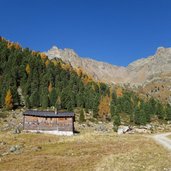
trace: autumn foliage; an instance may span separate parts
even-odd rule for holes
[[[26,72],[29,76],[31,70],[30,67],[30,65],[28,63],[26,66]]]
[[[48,87],[48,92],[51,93],[52,89],[53,89],[52,84],[51,82]]]
[[[109,106],[110,102],[110,98],[107,94],[106,96],[103,97],[102,95],[99,106],[99,116],[103,118],[105,118],[110,112],[110,107]]]
[[[44,59],[42,60],[47,59],[47,57],[44,53],[40,53],[41,60],[42,59]]]
[[[46,60],[45,65],[48,66],[50,62],[49,60]]]
[[[10,110],[11,109],[13,108],[13,100],[11,90],[9,89],[6,94],[5,99],[5,104],[6,108]]]
[[[121,87],[119,87],[116,89],[116,93],[118,97],[121,97],[123,95],[123,91]]]

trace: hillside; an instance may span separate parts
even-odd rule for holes
[[[60,53],[65,57],[51,59],[51,55],[49,58],[43,53],[33,51],[27,48],[22,48],[19,44],[11,42],[0,37],[0,107],[8,110],[20,107],[34,108],[38,108],[52,110],[56,108],[59,110],[65,110],[72,111],[77,108],[79,109],[81,115],[88,113],[93,117],[97,119],[113,121],[116,127],[122,123],[124,117],[128,118],[127,123],[142,125],[151,121],[151,119],[157,117],[158,119],[171,120],[171,108],[169,105],[165,105],[151,97],[141,98],[138,94],[131,91],[117,86],[111,87],[105,83],[92,81],[91,76],[87,75],[82,68],[74,68],[73,63],[66,63],[65,58],[70,60],[78,63],[86,64],[71,50],[65,50]],[[91,66],[93,65],[95,61],[90,62],[92,60],[84,59],[89,61]]]
[[[75,70],[71,66],[66,64],[60,60],[54,60],[50,61],[47,56],[41,53],[32,51],[27,48],[23,49],[19,44],[13,43],[2,38],[1,37],[0,46],[0,99],[0,105],[9,109],[14,108],[18,106],[26,106],[29,108],[40,107],[45,108],[53,106],[58,108],[67,110],[72,111],[74,107],[83,107],[89,109],[94,109],[94,111],[97,111],[99,102],[100,94],[106,94],[108,90],[107,86],[104,87],[103,90],[98,86],[94,82],[90,82],[88,77],[85,75],[78,76]],[[94,87],[98,87],[96,91]],[[93,103],[89,102],[93,101]]]
[[[90,75],[97,81],[101,81],[110,84],[118,84],[124,86],[129,86],[133,89],[153,97],[158,98],[163,101],[171,103],[171,65],[171,48],[158,48],[156,54],[152,56],[145,58],[140,59],[130,64],[126,67],[116,66],[106,63],[93,60],[89,58],[82,58],[77,55],[72,49],[66,49],[62,50],[54,46],[46,53],[50,59],[56,58],[60,58],[67,63],[71,64],[75,68],[80,68],[84,71]],[[157,88],[162,86],[163,83],[165,83],[161,91],[157,91],[157,93],[153,93],[153,90]]]

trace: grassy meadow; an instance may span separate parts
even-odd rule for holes
[[[169,170],[171,167],[171,157],[169,153],[159,145],[154,142],[150,137],[141,135],[125,135],[119,136],[113,133],[83,132],[77,135],[69,137],[40,134],[23,133],[19,134],[12,134],[8,132],[4,133],[0,132],[0,143],[1,141],[0,150],[0,170],[5,171],[66,171],[90,170],[99,171],[103,170],[120,171],[126,171],[130,170],[141,171],[147,170],[148,171],[154,170],[158,171],[165,170]],[[3,155],[2,154],[8,151],[12,145],[18,145],[21,147],[19,151]]]

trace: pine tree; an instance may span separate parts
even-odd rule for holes
[[[147,118],[145,113],[143,109],[141,109],[138,107],[137,106],[134,110],[134,123],[138,125],[145,125],[147,122]]]
[[[50,102],[50,106],[55,106],[56,104],[57,98],[57,94],[55,88],[53,88],[49,95]]]
[[[12,109],[13,107],[13,100],[11,90],[9,89],[6,94],[5,101],[5,105],[8,110]]]
[[[57,110],[60,110],[61,108],[61,99],[59,95],[56,102],[56,106],[55,106]]]
[[[83,109],[82,108],[80,112],[79,121],[80,123],[85,122],[85,118]]]
[[[93,100],[93,117],[96,118],[98,117],[98,112],[99,100],[99,96],[95,96]]]
[[[117,96],[115,91],[113,91],[111,97],[112,95],[112,100],[110,101],[114,102],[112,103],[116,105],[117,103]]]
[[[157,115],[159,119],[164,119],[164,110],[163,105],[159,102],[157,102],[156,107],[156,115]]]
[[[117,114],[115,114],[113,118],[114,118],[114,122],[113,122],[115,126],[117,126],[118,127],[121,123],[120,116],[117,112]]]
[[[167,103],[166,110],[166,119],[170,121],[171,121],[171,106],[168,104]]]
[[[39,98],[39,94],[36,90],[36,92],[33,92],[30,97],[29,99],[31,107],[39,107],[40,105]]]
[[[25,104],[27,108],[30,108],[31,106],[29,96],[27,95],[25,99]]]
[[[47,108],[49,105],[49,99],[47,94],[43,94],[41,97],[41,105],[43,108]]]
[[[117,131],[119,126],[121,123],[120,115],[118,113],[114,113],[116,114],[113,116],[113,127],[114,131]]]
[[[133,113],[134,119],[134,123],[140,125],[141,124],[140,119],[140,110],[138,106],[136,106]]]

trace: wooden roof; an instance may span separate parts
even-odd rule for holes
[[[61,112],[55,113],[55,111],[44,111],[32,110],[28,110],[24,112],[23,115],[30,116],[46,117],[51,117],[55,118],[62,117],[74,117],[74,113],[72,112]]]

